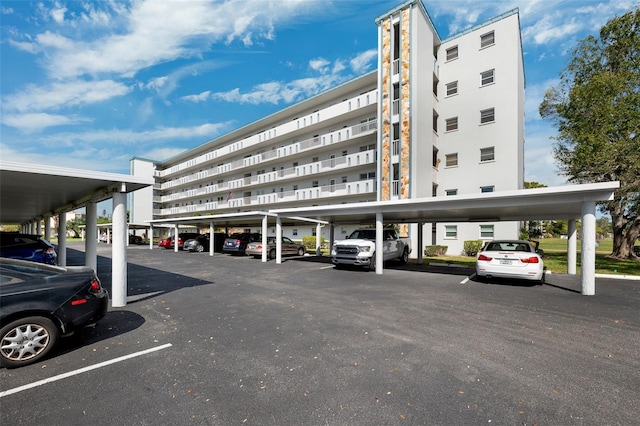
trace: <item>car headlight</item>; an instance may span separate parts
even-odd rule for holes
[[[358,248],[360,253],[366,253],[371,251],[371,247],[369,246],[359,246]]]

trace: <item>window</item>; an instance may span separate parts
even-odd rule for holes
[[[495,160],[494,147],[489,147],[485,148],[481,148],[480,151],[480,161],[483,162],[493,161]]]
[[[298,234],[298,230],[297,229],[293,229],[292,231],[292,235],[295,236],[299,235]]]
[[[312,187],[318,187],[318,181],[313,181],[312,183]]]
[[[494,108],[484,110],[480,111],[480,120],[481,124],[483,124],[490,123],[495,121],[495,113]]]
[[[481,191],[481,193],[489,193],[494,192],[494,186],[482,186],[484,187],[480,187]]]
[[[457,189],[448,189],[450,190],[445,190],[445,195],[448,196],[453,196],[457,195]]]
[[[494,44],[495,44],[495,36],[493,31],[491,31],[491,32],[480,36],[481,42],[481,49],[484,48],[488,47]]]
[[[458,129],[458,117],[452,117],[454,118],[449,118],[445,120],[446,122],[446,131],[453,131]]]
[[[347,183],[348,179],[347,176],[343,176],[341,179],[342,184],[343,183]]]
[[[457,45],[450,48],[446,49],[446,61],[448,61],[459,58],[458,57],[458,47]]]
[[[494,73],[495,71],[496,70],[492,69],[487,71],[481,72],[481,86],[483,86],[488,85],[494,83]]]
[[[445,238],[452,239],[456,239],[457,237],[457,225],[445,225]]]
[[[458,93],[458,83],[456,80],[455,82],[447,83],[446,86],[446,96],[449,96],[454,95]]]
[[[458,166],[458,154],[456,153],[452,153],[454,154],[449,154],[445,155],[446,163],[446,167]]]
[[[480,225],[480,238],[483,239],[493,239],[494,235],[494,225]]]

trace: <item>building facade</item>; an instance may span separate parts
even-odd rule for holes
[[[447,196],[522,189],[524,179],[524,74],[518,11],[514,10],[442,41],[420,0],[412,0],[378,17],[378,69],[163,162],[132,159],[132,174],[154,174],[157,184],[146,194],[136,194],[131,204],[132,215],[137,221],[280,208]],[[410,236],[415,246],[418,232],[423,232],[425,244],[447,245],[449,254],[460,254],[465,240],[519,237],[519,222],[492,222],[488,217],[486,222],[400,225],[401,233]],[[282,229],[286,236],[296,239],[315,234],[315,225],[304,228]],[[343,238],[354,227],[338,226],[335,238]],[[412,247],[414,256],[425,248]]]

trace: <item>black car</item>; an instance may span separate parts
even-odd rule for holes
[[[210,247],[210,239],[209,234],[202,234],[197,237],[193,239],[187,240],[184,244],[183,250],[200,252],[209,251]],[[225,240],[229,236],[225,233],[214,233],[214,252],[222,252]]]
[[[48,264],[55,265],[57,261],[57,255],[54,245],[40,236],[39,235],[25,234],[14,232],[0,232],[0,257],[26,260]]]
[[[93,324],[105,316],[108,306],[108,293],[102,286],[100,281],[92,268],[83,266],[65,268],[15,259],[0,258],[0,304],[2,308],[0,315],[0,365],[11,368],[18,367],[34,363],[46,356],[57,343],[61,335],[68,335],[84,326]]]
[[[238,254],[245,255],[246,251],[247,245],[252,242],[257,242],[262,240],[262,234],[258,233],[237,233],[233,234],[226,239],[224,243],[223,252],[231,254]]]

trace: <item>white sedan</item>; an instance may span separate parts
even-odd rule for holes
[[[481,279],[487,279],[492,277],[501,278],[511,278],[537,281],[542,284],[544,281],[545,271],[542,258],[540,254],[528,241],[516,240],[495,240],[487,243],[477,255],[476,272],[477,277]]]

